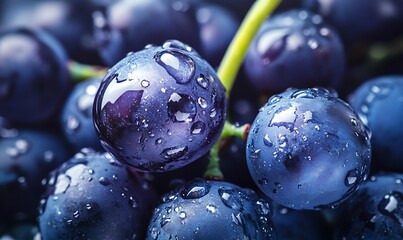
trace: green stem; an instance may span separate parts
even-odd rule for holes
[[[101,78],[105,76],[108,70],[105,67],[88,65],[80,63],[74,61],[70,61],[69,60],[68,65],[69,72],[74,82],[78,82],[86,80],[90,78],[98,77],[102,77]]]
[[[240,26],[230,45],[229,46],[219,67],[217,73],[227,91],[227,97],[229,97],[234,82],[245,56],[250,44],[261,25],[264,21],[276,8],[282,0],[257,0],[252,6],[245,17]]]
[[[275,10],[282,0],[256,0],[242,22],[237,32],[229,46],[219,67],[217,73],[226,90],[227,97],[229,98],[232,88],[249,46],[258,30],[266,18]],[[229,137],[235,136],[246,140],[250,125],[248,124],[240,127],[233,125],[227,121],[225,122],[224,128],[219,138],[210,151],[210,161],[206,171],[204,177],[208,179],[223,179],[223,174],[219,167],[219,151],[223,141],[224,140]]]
[[[376,44],[370,47],[369,51],[368,52],[369,58],[372,62],[377,64],[385,61],[392,57],[400,54],[403,53],[403,35],[395,40],[389,43],[381,44]]]
[[[222,132],[219,138],[212,148],[210,152],[210,161],[206,171],[204,175],[205,178],[210,179],[222,180],[223,179],[223,175],[219,167],[219,151],[224,140],[225,141],[227,138],[232,137],[238,137],[244,140],[246,140],[250,128],[250,124],[246,124],[241,126],[234,125],[226,121]]]

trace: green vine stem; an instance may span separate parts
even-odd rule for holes
[[[232,88],[249,46],[258,30],[266,18],[275,10],[282,0],[256,0],[256,1],[246,15],[228,48],[218,69],[217,73],[226,90],[227,97],[229,98]],[[210,161],[204,176],[207,179],[223,180],[223,174],[219,167],[219,151],[224,139],[232,136],[236,136],[246,140],[249,131],[250,125],[248,124],[238,127],[226,121],[224,128],[219,138],[210,151]]]
[[[68,69],[71,76],[74,82],[78,82],[86,80],[90,78],[99,77],[104,77],[108,71],[105,67],[89,65],[70,60],[68,63]]]
[[[387,59],[400,54],[403,53],[403,36],[402,36],[391,42],[382,44],[376,44],[370,47],[368,53],[369,58],[372,63],[381,63],[387,60]]]
[[[234,125],[227,121],[226,121],[222,132],[219,138],[215,144],[212,148],[210,152],[210,161],[206,171],[204,175],[205,178],[210,179],[221,180],[223,179],[223,175],[219,167],[219,151],[223,143],[227,138],[232,137],[236,137],[240,138],[245,141],[248,135],[250,127],[250,124],[246,124],[241,126]]]
[[[257,0],[252,6],[246,15],[233,39],[228,48],[218,69],[217,73],[227,91],[227,97],[229,97],[233,85],[236,77],[241,66],[245,56],[250,44],[261,25],[268,16],[275,10],[282,0]]]

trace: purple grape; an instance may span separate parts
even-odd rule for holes
[[[141,176],[134,174],[117,161],[109,153],[98,153],[88,149],[84,149],[54,171],[48,178],[46,186],[47,190],[41,201],[39,216],[40,231],[43,239],[143,239],[150,216],[157,199],[153,190]]]
[[[27,124],[39,123],[50,119],[55,116],[70,88],[70,78],[67,69],[67,57],[64,50],[54,38],[44,31],[25,28],[14,28],[0,33],[0,115],[12,123]]]
[[[366,81],[351,93],[349,100],[350,104],[370,130],[372,134],[371,141],[373,151],[372,172],[385,171],[390,171],[403,172],[403,162],[402,158],[403,154],[403,129],[402,125],[403,119],[403,75],[391,75],[389,76],[380,76]]]
[[[277,93],[283,91],[289,87],[303,88],[310,87],[327,87],[336,88],[340,86],[344,74],[345,64],[345,57],[344,48],[337,33],[330,25],[323,21],[322,16],[307,11],[299,10],[290,10],[272,16],[265,21],[254,38],[245,58],[244,66],[245,74],[251,82],[260,92],[267,93]]]
[[[256,193],[249,189],[244,189],[227,182],[217,181],[208,181],[201,179],[194,179],[162,197],[162,203],[156,207],[150,222],[147,233],[147,239],[159,240],[168,239],[205,239],[214,240],[251,239],[262,240],[277,239],[271,222],[271,210],[268,202],[258,197]]]
[[[349,105],[325,89],[310,88],[308,89],[289,89],[282,93],[271,97],[266,105],[262,107],[251,127],[247,142],[247,156],[248,166],[252,176],[260,189],[268,196],[280,204],[293,209],[313,209],[334,208],[349,197],[367,177],[371,158],[371,148],[368,131],[358,116]]]
[[[83,148],[92,148],[98,150],[103,150],[93,123],[93,104],[95,96],[101,82],[101,78],[93,78],[76,84],[64,104],[61,114],[61,123],[62,131],[66,139],[77,152]]]
[[[177,169],[190,163],[207,153],[218,138],[223,127],[226,116],[226,105],[225,90],[213,68],[190,47],[176,40],[167,41],[161,46],[152,46],[141,51],[129,54],[112,68],[102,82],[95,98],[94,111],[95,125],[104,148],[121,161],[142,171],[150,171],[159,172]]]
[[[354,196],[346,202],[340,223],[336,228],[335,239],[392,239],[394,240],[403,239],[403,173],[384,173],[374,175],[360,187]]]

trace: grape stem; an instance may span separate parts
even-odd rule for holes
[[[95,77],[103,78],[106,74],[108,70],[104,67],[84,64],[71,60],[69,61],[68,62],[68,69],[72,79],[75,82],[79,82],[84,81],[91,78],[97,78]]]
[[[240,138],[245,141],[248,135],[250,127],[250,124],[247,124],[240,126],[229,123],[231,122],[226,121],[222,132],[219,138],[215,144],[212,148],[210,152],[210,161],[206,171],[203,177],[207,179],[221,180],[223,179],[223,175],[219,167],[219,150],[228,138],[232,137],[236,137]]]
[[[217,73],[226,90],[227,97],[229,97],[232,88],[236,77],[241,66],[245,56],[250,44],[261,25],[268,16],[275,10],[282,0],[257,0],[252,6],[246,15],[233,39],[230,44],[219,66]]]
[[[402,36],[391,42],[382,44],[376,44],[370,47],[368,54],[370,61],[374,63],[381,63],[394,56],[396,56],[402,53],[403,51],[403,36]]]
[[[266,18],[275,10],[282,0],[257,0],[252,6],[246,15],[233,39],[230,44],[219,66],[217,73],[226,90],[227,99],[229,97],[236,78],[250,44],[258,30]],[[226,121],[224,128],[219,138],[210,151],[210,161],[204,176],[205,179],[223,180],[223,174],[219,167],[219,151],[223,141],[229,137],[236,136],[241,138],[246,141],[250,126],[249,124],[238,127]]]

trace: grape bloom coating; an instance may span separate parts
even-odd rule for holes
[[[141,171],[160,172],[177,169],[199,158],[208,152],[218,138],[224,125],[227,105],[224,88],[214,69],[189,46],[176,40],[168,40],[161,46],[149,46],[142,50],[128,55],[109,70],[108,74],[103,80],[95,97],[94,106],[94,122],[103,147],[119,160]]]

